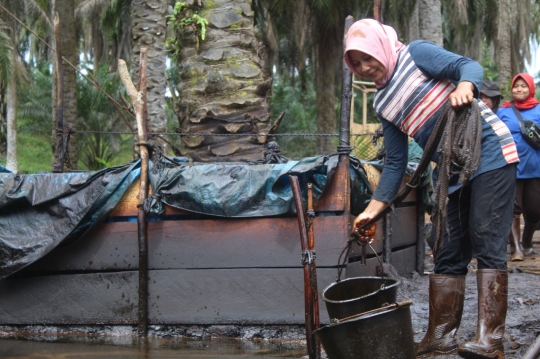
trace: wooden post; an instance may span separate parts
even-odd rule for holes
[[[299,181],[297,176],[290,175],[289,178],[293,194],[299,227],[302,252],[302,259],[304,275],[304,289],[305,311],[305,318],[306,340],[308,355],[309,359],[319,359],[316,343],[314,339],[313,332],[316,328],[314,328],[313,291],[312,281],[313,275],[313,252],[309,251],[310,241],[306,221],[306,214],[303,202]]]
[[[64,164],[64,158],[65,154],[64,152],[62,131],[64,126],[63,121],[64,88],[64,75],[60,29],[60,25],[58,13],[56,13],[53,21],[54,29],[55,42],[57,86],[56,111],[56,118],[57,126],[56,135],[57,157],[57,162],[53,168],[53,172],[63,172]]]
[[[316,261],[314,243],[314,223],[315,213],[313,203],[313,187],[312,183],[308,183],[307,206],[308,210],[309,224],[307,228],[308,236],[308,249],[313,255],[313,260],[310,266],[310,275],[312,298],[312,327],[314,331],[320,328],[319,302],[318,299],[318,290],[316,270]],[[315,348],[316,359],[321,359],[321,344],[319,338],[316,337],[312,338],[314,342]]]
[[[143,205],[148,193],[148,172],[149,152],[147,146],[147,126],[145,122],[146,84],[146,60],[148,48],[141,48],[140,59],[140,72],[139,89],[137,90],[133,84],[124,60],[119,59],[118,64],[118,69],[121,79],[133,105],[135,110],[137,126],[139,152],[141,161],[141,168],[138,211],[137,219],[138,225],[139,267],[138,320],[138,335],[142,337],[147,337],[148,319],[148,247],[146,217]]]

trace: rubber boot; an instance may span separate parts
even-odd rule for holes
[[[458,353],[461,357],[469,359],[505,359],[503,341],[507,309],[508,289],[508,274],[507,270],[481,269],[477,272],[478,302],[478,315],[477,332],[472,341],[460,345]]]
[[[532,240],[537,227],[538,227],[539,222],[530,222],[525,220],[524,231],[523,229],[522,239],[523,251],[526,256],[534,254]]]
[[[523,261],[524,257],[521,247],[520,241],[521,237],[520,232],[521,232],[520,223],[520,216],[513,216],[512,230],[509,237],[509,241],[511,250],[511,261]]]
[[[458,348],[458,344],[455,336],[460,324],[463,310],[465,286],[465,276],[435,274],[431,274],[429,281],[429,318],[427,331],[425,336],[415,347],[416,354],[418,358],[429,357],[439,355],[447,355],[456,354]]]

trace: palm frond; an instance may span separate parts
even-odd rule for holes
[[[6,83],[10,82],[12,78],[12,74],[14,65],[13,60],[13,50],[12,39],[9,33],[11,31],[6,24],[0,19],[0,79]]]

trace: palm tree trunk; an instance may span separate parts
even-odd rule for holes
[[[314,78],[316,94],[317,130],[319,134],[337,132],[337,114],[335,109],[336,103],[336,82],[341,64],[342,55],[342,42],[343,30],[332,29],[326,30],[321,26],[316,25],[318,19],[315,19],[312,31],[314,50]],[[336,152],[337,142],[332,141],[333,137],[317,137],[317,154],[328,154]],[[336,35],[341,32],[341,36]]]
[[[180,110],[181,114],[180,122],[182,131],[194,135],[189,137],[182,137],[185,153],[196,161],[206,162],[227,161],[252,161],[262,159],[267,136],[257,136],[256,133],[267,132],[270,128],[268,95],[272,84],[272,79],[264,74],[260,53],[262,46],[256,37],[250,0],[224,0],[217,2],[205,2],[198,14],[208,20],[206,39],[200,42],[200,46],[197,50],[196,38],[193,30],[187,28],[183,37],[183,46],[178,66],[181,79],[178,89],[181,94]],[[244,134],[247,136],[197,136],[197,133],[209,133],[218,134]]]
[[[509,81],[512,77],[512,72],[511,51],[512,47],[511,40],[511,29],[512,27],[510,22],[511,16],[511,6],[515,3],[511,0],[498,0],[498,29],[496,37],[497,39],[495,49],[496,62],[499,73],[499,82],[502,88],[509,86]]]
[[[420,38],[434,43],[440,46],[443,46],[442,22],[441,5],[441,0],[418,0],[419,2],[418,8],[419,14]]]
[[[17,123],[16,119],[17,97],[17,85],[14,77],[13,76],[7,87],[6,99],[7,105],[7,147],[6,168],[14,173],[18,173],[17,148]]]
[[[141,47],[147,47],[148,51],[147,60],[148,64],[147,69],[147,113],[149,132],[164,133],[167,131],[167,123],[165,93],[166,89],[166,49],[164,44],[166,35],[166,21],[167,9],[169,2],[168,0],[133,0],[131,4],[132,24],[132,58],[133,62],[132,67],[134,74],[133,78],[136,84],[139,80],[139,73],[140,51]],[[167,151],[167,142],[159,141],[165,152]]]
[[[74,0],[53,0],[52,5],[52,18],[57,12],[60,20],[60,30],[62,42],[61,47],[63,57],[76,67],[78,64],[78,53],[76,24],[74,14]],[[64,101],[63,118],[64,126],[68,126],[72,128],[77,128],[78,123],[77,110],[77,92],[76,71],[64,61]],[[69,159],[73,169],[78,169],[78,146],[76,136],[71,136],[69,144]],[[53,105],[53,158],[57,152],[56,145],[56,135],[54,130],[57,126],[56,121],[56,109]],[[53,104],[57,103],[57,95],[53,86]],[[53,60],[53,71],[56,72],[55,60]],[[52,78],[56,81],[57,76],[55,73]]]
[[[420,1],[416,1],[415,3],[413,12],[408,23],[408,40],[407,42],[409,43],[415,40],[421,39],[420,34],[420,28],[419,9]]]

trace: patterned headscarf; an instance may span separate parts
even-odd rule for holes
[[[377,60],[384,66],[387,71],[385,78],[381,81],[375,83],[379,87],[384,86],[392,74],[397,62],[399,52],[406,46],[399,41],[395,30],[391,27],[372,19],[363,19],[354,23],[347,32],[346,39],[346,48],[344,54],[344,58],[350,70],[358,75],[351,63],[348,52],[352,50],[357,50],[369,55]]]

